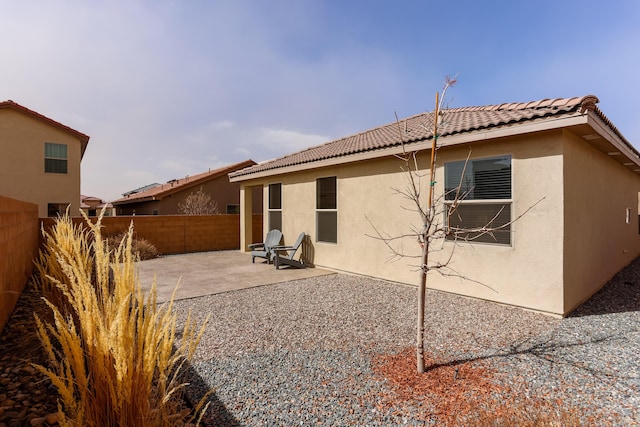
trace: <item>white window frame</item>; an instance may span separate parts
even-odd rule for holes
[[[322,243],[337,244],[338,242],[338,181],[337,176],[320,177],[316,179],[316,242]],[[327,179],[335,179],[335,192],[334,196],[335,198],[334,202],[335,208],[324,208],[320,207],[321,200],[320,187],[320,181]],[[335,239],[331,240],[323,240],[323,236],[325,233],[320,230],[321,221],[320,216],[326,213],[332,213],[335,217]]]
[[[447,236],[447,240],[465,243],[473,243],[506,246],[513,246],[513,228],[511,223],[513,220],[513,158],[510,154],[478,158],[469,160],[466,166],[466,174],[473,170],[473,163],[476,162],[505,159],[508,159],[510,172],[509,181],[509,198],[471,198],[473,195],[465,197],[463,188],[461,192],[458,202],[458,209],[463,210],[467,207],[478,206],[485,206],[500,205],[493,211],[502,216],[508,214],[508,218],[503,218],[503,221],[497,222],[496,226],[500,226],[500,222],[505,223],[509,223],[509,225],[503,229],[495,231],[494,236],[490,234],[485,234],[478,237],[470,236],[469,239],[451,236]],[[447,200],[460,184],[460,178],[458,177],[458,183],[448,182],[449,176],[447,172],[447,167],[457,163],[464,163],[464,161],[457,161],[445,162],[444,168],[445,178],[445,187],[444,218],[445,224],[448,228],[449,217],[448,212],[454,200]],[[493,217],[493,213],[489,212],[485,217],[489,222]],[[482,224],[472,224],[470,228],[486,226],[486,222]],[[451,216],[452,219],[457,219],[458,212]],[[500,207],[504,207],[501,211]]]
[[[282,231],[282,202],[283,204],[282,195],[282,183],[273,183],[268,185],[267,203],[268,221],[268,229],[271,230],[276,228]],[[280,206],[277,208],[272,208],[271,202],[272,202],[271,194],[272,188],[276,188],[276,185],[279,189],[279,193]],[[272,214],[279,216],[279,224],[272,224]]]

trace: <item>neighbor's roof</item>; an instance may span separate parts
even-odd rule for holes
[[[380,151],[394,147],[401,147],[403,143],[411,150],[411,143],[433,139],[433,112],[426,112],[353,135],[342,138],[242,170],[229,174],[232,181],[250,179],[256,176],[277,174],[279,169],[294,167],[302,168],[306,166],[310,168],[317,162],[332,159],[346,158],[355,154]],[[604,115],[596,105],[598,98],[592,95],[581,97],[549,99],[524,103],[510,103],[494,105],[458,108],[442,110],[442,119],[438,129],[440,138],[461,134],[505,128],[541,121],[582,115],[589,111],[595,113],[633,152],[637,157],[638,153],[624,138],[618,130]]]
[[[228,175],[231,172],[252,166],[257,164],[252,160],[247,160],[242,162],[206,172],[169,181],[167,183],[158,185],[143,191],[132,193],[111,203],[115,205],[119,205],[131,203],[135,203],[153,200],[160,200],[165,197],[175,193],[204,183],[213,179]]]
[[[11,100],[0,102],[0,109],[5,108],[11,108],[51,125],[78,138],[81,143],[81,159],[83,156],[90,138],[88,135],[84,134],[58,122],[19,104]]]
[[[105,206],[108,207],[112,207],[111,203],[106,202],[98,197],[91,196],[81,195],[81,208],[85,209],[96,208],[101,208]]]

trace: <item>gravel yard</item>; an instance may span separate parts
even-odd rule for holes
[[[479,413],[503,414],[510,407],[569,412],[579,417],[583,425],[640,426],[640,259],[614,277],[608,285],[566,319],[556,319],[523,310],[437,292],[427,292],[427,352],[431,369],[424,375],[415,374],[415,288],[356,276],[334,274],[176,301],[174,310],[182,320],[190,308],[197,324],[212,314],[190,369],[192,386],[187,389],[196,400],[210,387],[214,390],[203,425],[228,426],[307,426],[476,425],[470,418]],[[44,363],[31,331],[33,292],[27,292],[0,338],[0,426],[55,424],[56,395],[47,381],[30,366],[30,362]]]
[[[448,406],[437,408],[435,397],[403,398],[390,380],[373,368],[383,355],[394,355],[414,345],[416,288],[360,277],[337,274],[177,301],[174,309],[182,318],[189,308],[199,325],[209,313],[211,318],[192,365],[194,395],[209,386],[215,390],[206,420],[218,426],[307,425],[325,426],[340,425],[377,426],[400,425],[443,425],[437,411],[446,411],[449,423],[464,425],[464,409],[453,399],[440,399]],[[562,408],[581,417],[585,425],[594,422],[612,425],[640,425],[640,260],[612,279],[604,289],[566,319],[556,319],[523,310],[437,292],[427,293],[427,352],[439,366],[456,369],[448,381],[455,385],[466,381],[463,368],[480,369],[500,388],[491,390],[493,401],[515,402],[526,407],[540,401],[557,403]]]

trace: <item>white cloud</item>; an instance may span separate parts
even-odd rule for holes
[[[239,158],[243,158],[250,159],[252,154],[250,150],[246,148],[241,147],[237,147],[232,150],[232,154],[236,157]]]
[[[199,162],[187,159],[173,158],[175,159],[169,159],[159,162],[157,166],[159,171],[176,175],[175,178],[179,178],[186,175],[186,171],[192,170],[193,166],[198,164]]]
[[[460,84],[450,93],[456,106],[531,100],[543,97],[583,95],[592,91],[601,98],[603,110],[633,143],[640,144],[640,126],[631,106],[640,93],[635,81],[640,67],[640,58],[635,53],[639,33],[635,21],[622,15],[616,23],[598,28],[598,37],[582,40],[571,26],[563,38],[536,25],[537,35],[554,40],[531,53],[525,47],[536,47],[527,31],[513,32],[514,37],[505,38],[508,29],[497,26],[482,28],[483,36],[503,43],[479,52],[469,38],[478,35],[477,17],[457,16],[456,21],[427,31],[414,25],[422,8],[437,16],[439,6],[375,7],[364,9],[341,4],[279,1],[262,2],[177,2],[172,0],[112,2],[76,2],[71,0],[26,2],[0,0],[3,36],[0,40],[0,98],[14,100],[92,137],[82,163],[82,192],[107,199],[154,181],[160,182],[251,158],[257,162],[277,157],[394,120],[394,111],[403,117],[433,108],[433,96],[445,74],[460,72]],[[503,9],[475,6],[489,17],[509,25],[523,25],[499,15]],[[392,25],[394,18],[383,13],[391,11],[403,17],[402,28]],[[432,34],[454,34],[431,43]],[[564,18],[550,14],[550,27]],[[543,4],[535,12],[545,14]]]
[[[232,121],[228,120],[224,120],[219,122],[213,123],[209,126],[210,129],[214,131],[223,130],[233,128],[236,124]]]
[[[379,81],[395,82],[392,60],[359,42],[340,45],[339,50],[307,62],[285,50],[290,30],[322,33],[322,26],[314,22],[312,9],[278,4],[278,12],[242,3],[189,4],[166,1],[101,2],[80,4],[62,0],[54,4],[43,2],[35,6],[11,1],[0,18],[5,36],[0,41],[0,55],[5,59],[0,70],[0,93],[24,105],[89,135],[91,139],[83,161],[82,191],[101,197],[110,197],[155,180],[168,179],[251,158],[258,161],[279,156],[326,141],[329,135],[353,131],[354,118],[363,117],[362,105],[380,105],[389,91]],[[274,26],[270,19],[275,19],[282,24]]]
[[[290,153],[298,151],[327,142],[329,138],[325,136],[310,134],[288,130],[280,129],[261,128],[257,132],[256,142],[262,145],[266,148],[277,153]]]

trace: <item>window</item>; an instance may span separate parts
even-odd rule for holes
[[[56,217],[61,216],[65,214],[68,206],[69,206],[69,203],[48,203],[47,207],[48,211],[47,216],[50,217]]]
[[[445,204],[447,209],[456,198],[459,193],[459,204],[456,212],[448,218],[449,226],[464,229],[475,229],[487,226],[493,228],[505,226],[499,230],[495,230],[492,234],[476,232],[465,233],[446,237],[450,240],[454,239],[488,243],[511,244],[511,206],[512,202],[511,167],[511,155],[492,158],[469,160],[465,167],[465,161],[459,161],[445,163]]]
[[[282,186],[279,182],[278,184],[269,184],[269,189],[268,212],[269,230],[277,229],[282,231],[282,199],[281,190]]]
[[[44,158],[45,162],[45,173],[52,173],[67,174],[67,145],[63,144],[45,143],[45,154]]]
[[[337,188],[336,177],[329,177],[317,179],[316,184],[317,188],[316,193],[317,198],[316,205],[317,241],[322,242],[337,243]]]

